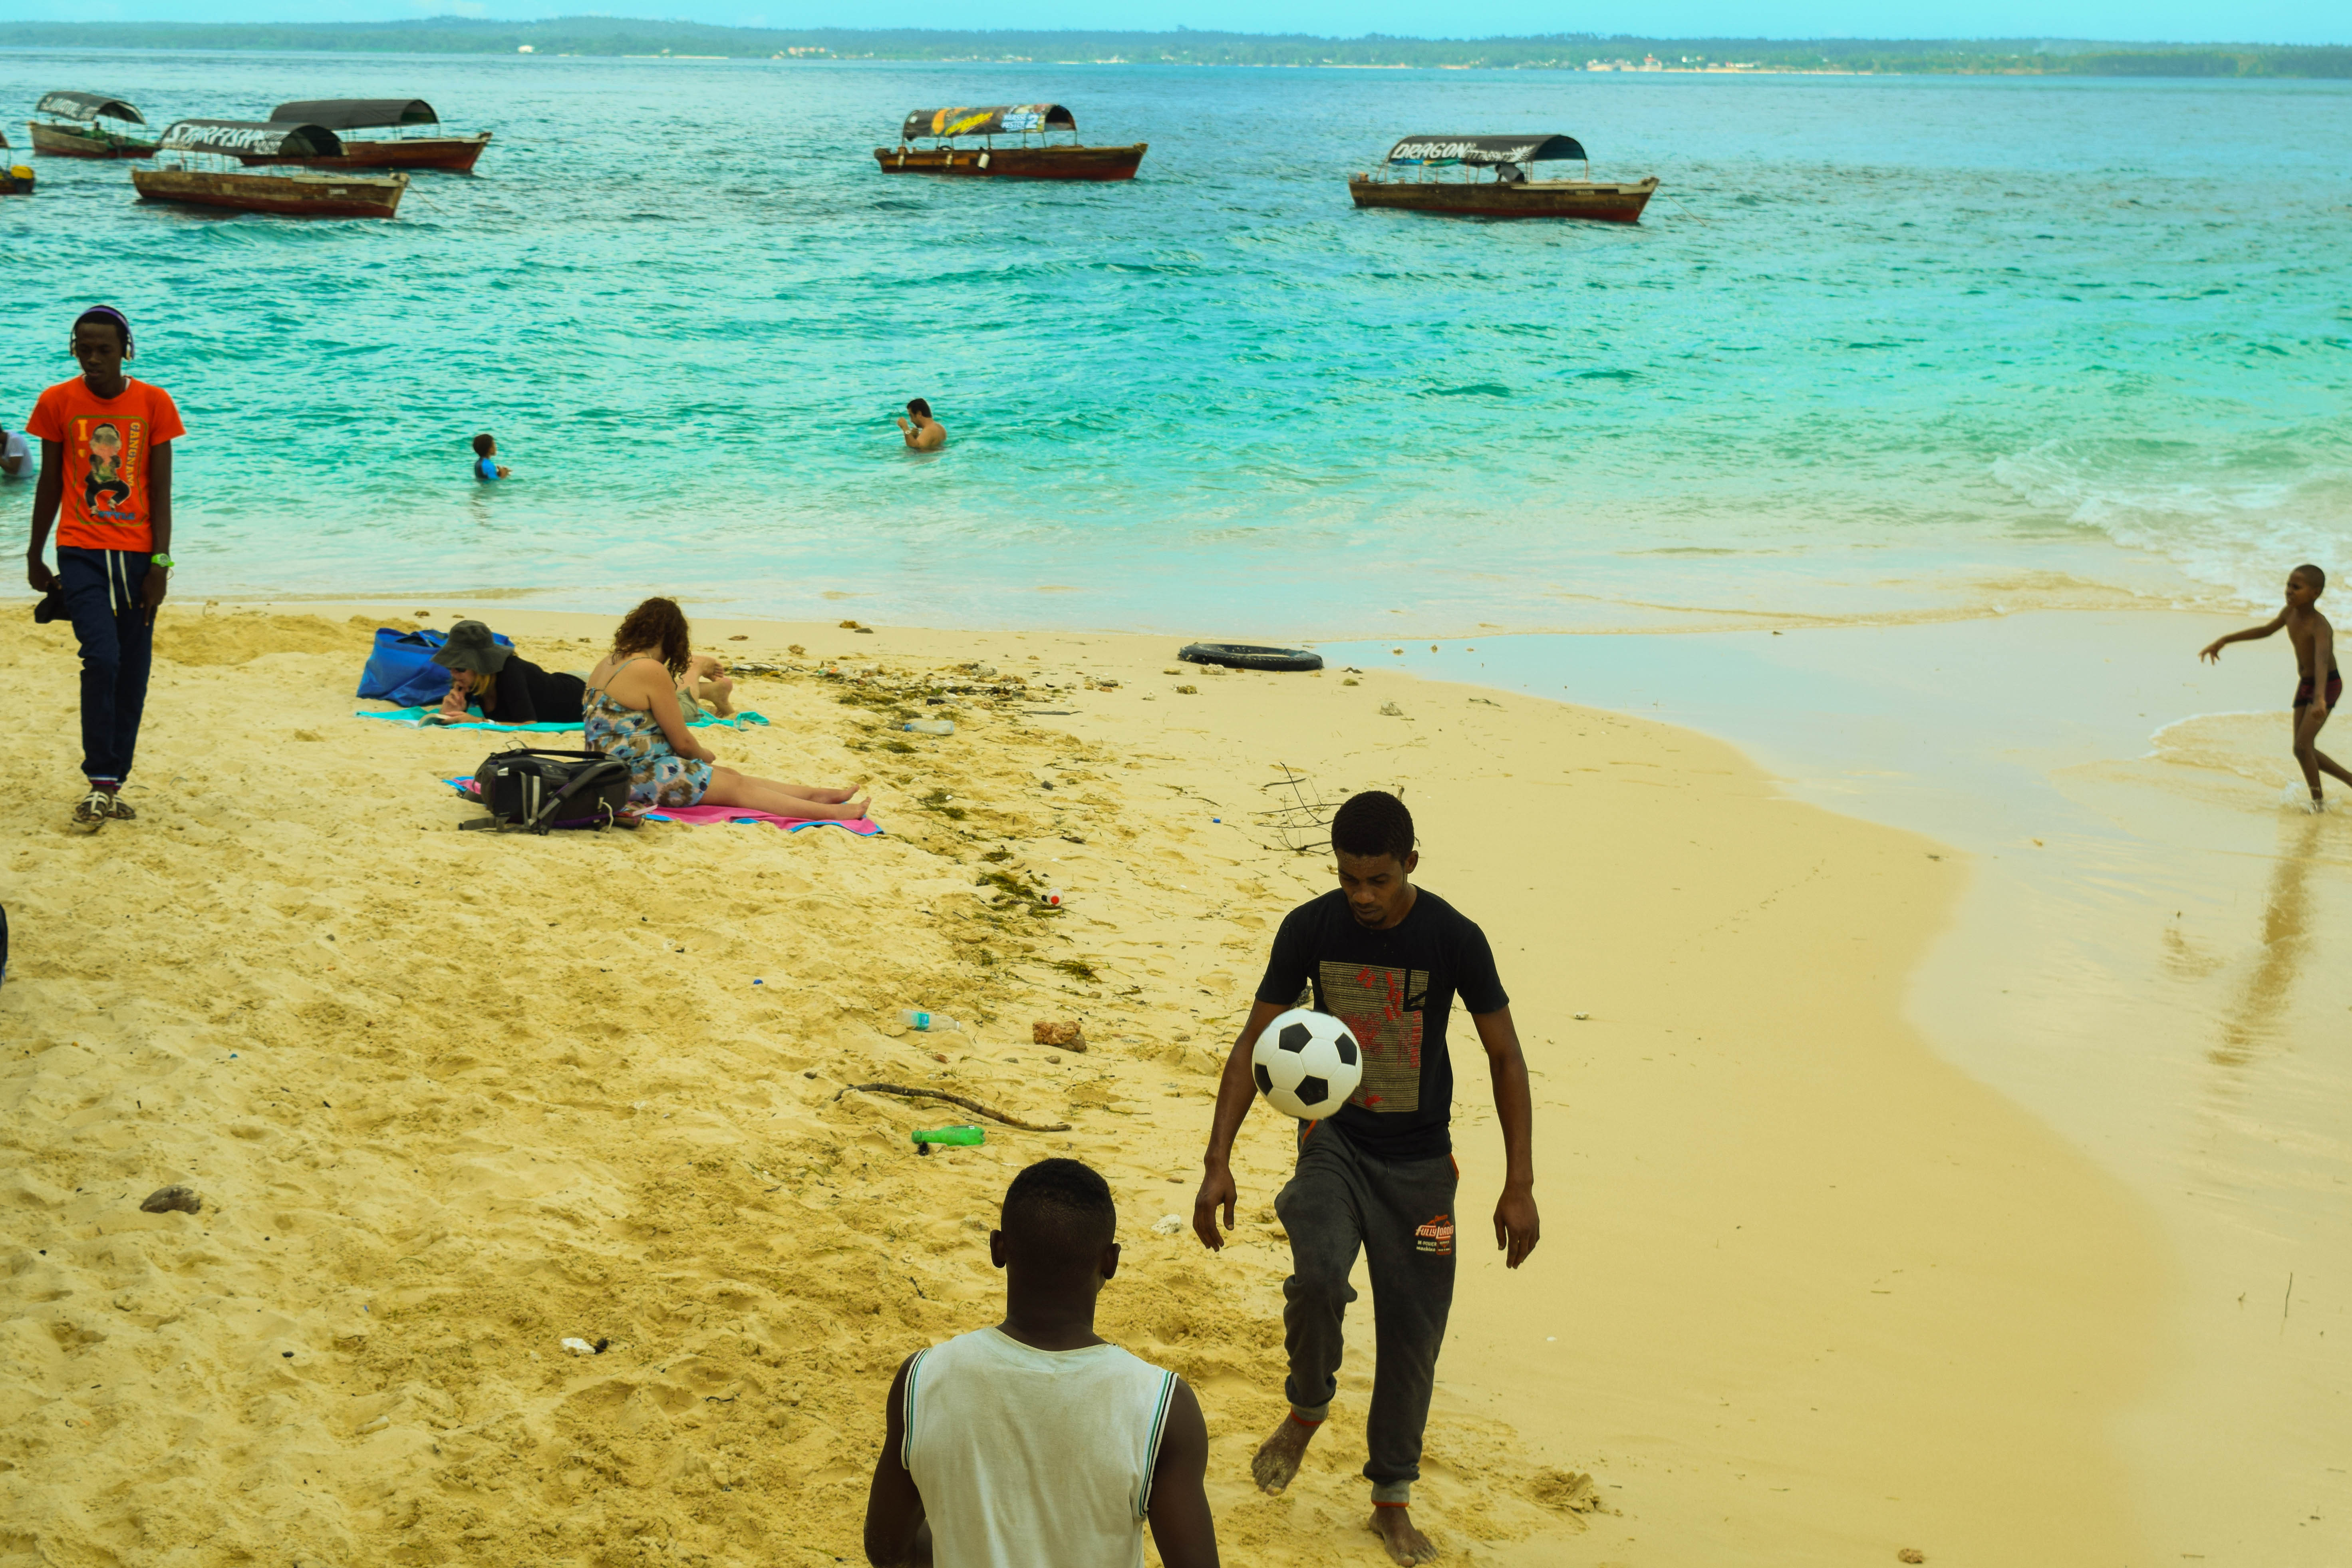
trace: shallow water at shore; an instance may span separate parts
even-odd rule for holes
[[[60,321],[91,294],[121,299],[142,326],[144,371],[183,400],[183,589],[209,595],[511,592],[551,607],[605,608],[655,583],[751,614],[820,614],[835,595],[873,617],[933,625],[1112,626],[1286,637],[1360,633],[1397,615],[1417,630],[1602,629],[1708,612],[1863,617],[2268,593],[2275,552],[2327,556],[2352,542],[2352,195],[2338,153],[2352,133],[2352,92],[2339,84],[1598,76],[1498,73],[20,53],[0,58],[0,101],[26,103],[58,80],[105,80],[161,121],[331,92],[426,95],[457,127],[497,132],[478,178],[420,177],[395,224],[304,224],[142,207],[121,166],[40,159],[41,195],[0,207],[0,247],[19,322]],[[1352,211],[1340,181],[1414,128],[1525,124],[1574,130],[1608,174],[1657,173],[1666,184],[1639,227],[1471,223]],[[869,155],[915,104],[1045,96],[1071,103],[1088,139],[1152,144],[1132,184],[1037,187],[884,177]],[[20,409],[70,366],[41,331],[0,344],[0,407]],[[910,461],[888,419],[920,392],[955,432],[944,456]],[[490,493],[467,483],[465,440],[493,428],[519,478]]]
[[[2232,621],[2179,615],[2072,613],[1934,626],[1804,629],[1684,637],[1526,637],[1326,646],[1333,662],[1393,668],[1680,722],[1736,742],[1781,778],[1792,797],[1928,834],[1958,848],[1974,868],[1958,919],[1913,983],[1912,1018],[1937,1051],[2055,1127],[2156,1214],[2171,1256],[2166,1368],[2119,1431],[2158,1559],[2330,1566],[2352,1546],[2352,1482],[2336,1464],[2352,1436],[2340,1392],[2352,1378],[2352,798],[2337,794],[2338,815],[2307,816],[2285,740],[2293,662],[2280,643],[2232,648],[2218,668],[2196,663],[2195,648]]]

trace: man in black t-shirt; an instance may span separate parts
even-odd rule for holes
[[[1254,1006],[1223,1074],[1193,1221],[1196,1235],[1213,1250],[1234,1222],[1235,1192],[1229,1149],[1254,1097],[1253,1047],[1270,1019],[1312,994],[1314,1007],[1341,1018],[1361,1047],[1364,1076],[1348,1103],[1327,1121],[1300,1124],[1297,1167],[1275,1203],[1295,1254],[1285,1313],[1290,1414],[1253,1458],[1253,1479],[1269,1494],[1286,1488],[1336,1392],[1349,1275],[1360,1249],[1374,1290],[1377,1356],[1367,1431],[1375,1530],[1397,1563],[1432,1562],[1437,1549],[1411,1521],[1408,1509],[1454,1284],[1456,1169],[1449,1132],[1453,1079],[1445,1025],[1459,994],[1487,1055],[1506,1148],[1507,1176],[1494,1217],[1496,1240],[1515,1269],[1538,1243],[1540,1225],[1532,1194],[1531,1109],[1526,1068],[1488,943],[1476,924],[1408,879],[1418,864],[1410,814],[1394,795],[1370,791],[1352,797],[1335,816],[1331,831],[1340,888],[1294,910],[1282,922]]]

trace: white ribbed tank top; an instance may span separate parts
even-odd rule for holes
[[[908,1371],[904,1401],[905,1436],[902,1458],[921,1495],[933,1536],[935,1568],[1139,1568],[1150,1482],[1175,1378],[1110,1343],[1062,1352],[1037,1351],[990,1326],[919,1352]]]

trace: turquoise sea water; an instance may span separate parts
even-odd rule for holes
[[[15,53],[0,54],[11,141],[42,89],[85,85],[131,96],[152,118],[259,116],[285,98],[415,94],[496,139],[476,178],[421,175],[394,224],[207,216],[136,204],[123,166],[43,158],[39,195],[1,201],[0,421],[67,374],[65,324],[90,299],[122,302],[141,328],[141,371],[178,395],[192,432],[180,455],[182,591],[227,596],[536,594],[548,607],[605,607],[656,587],[740,612],[958,623],[1126,626],[1258,636],[1699,624],[1692,609],[1871,616],[2102,599],[2110,586],[2176,599],[2269,597],[2285,563],[2352,563],[2352,93],[2344,84],[1683,76]],[[1343,183],[1406,132],[1559,129],[1580,136],[1601,171],[1666,182],[1640,226],[1466,221],[1352,210]],[[883,176],[869,155],[912,107],[1047,98],[1073,105],[1088,141],[1152,143],[1132,184],[1064,186]],[[925,395],[954,435],[938,458],[905,455],[890,418]],[[518,478],[488,492],[465,478],[473,432],[495,430]]]

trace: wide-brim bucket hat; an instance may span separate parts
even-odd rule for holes
[[[497,675],[513,651],[495,642],[491,629],[482,621],[467,619],[454,623],[442,647],[432,654],[432,661],[444,667],[486,675]]]

